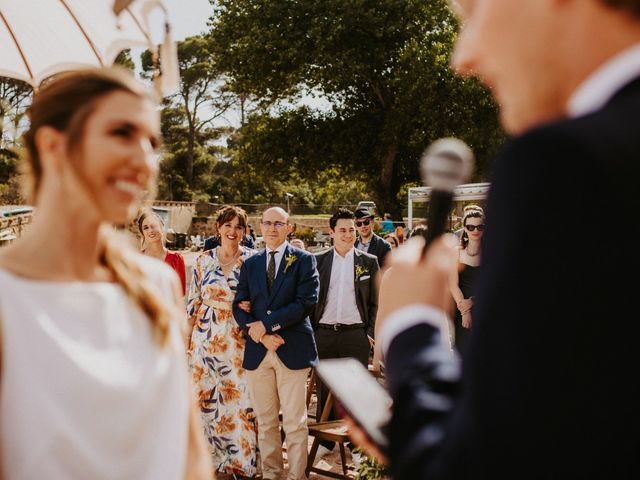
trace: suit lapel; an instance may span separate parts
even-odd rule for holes
[[[269,303],[273,300],[279,289],[284,280],[285,274],[284,270],[286,265],[286,259],[288,255],[295,255],[290,248],[288,244],[284,249],[283,255],[278,268],[276,277],[274,281],[269,299]],[[265,285],[266,283],[266,266],[265,268]],[[292,264],[290,268],[294,268]]]
[[[372,237],[370,243],[369,248],[367,253],[378,256],[377,255],[377,243],[378,243],[376,234],[372,232]]]
[[[332,248],[327,253],[323,254],[324,258],[321,264],[319,261],[319,266],[320,288],[318,300],[319,312],[317,318],[320,318],[324,311],[331,275],[332,266],[334,255],[334,249]]]
[[[365,267],[366,266],[362,252],[357,249],[354,249],[354,270],[353,274],[354,282],[354,290],[356,298],[356,303],[362,319],[366,324],[364,310],[360,293],[360,286],[361,282],[357,279],[355,270],[358,265]]]

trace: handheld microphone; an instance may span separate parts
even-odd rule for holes
[[[431,242],[446,231],[447,222],[451,209],[455,187],[467,180],[473,170],[474,162],[474,155],[471,149],[462,141],[456,138],[449,137],[436,140],[431,144],[423,154],[420,167],[423,181],[432,187],[425,240],[422,256],[424,256]]]

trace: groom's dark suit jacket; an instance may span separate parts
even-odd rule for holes
[[[356,298],[355,298],[360,317],[365,326],[368,335],[374,338],[374,330],[378,304],[378,297],[375,279],[379,269],[377,258],[373,255],[354,249],[354,271],[353,275]],[[334,255],[334,247],[324,252],[316,254],[317,266],[320,278],[320,288],[318,302],[311,315],[314,329],[317,329],[325,309],[330,282]],[[356,276],[356,271],[359,267],[363,272],[360,276]]]
[[[260,320],[264,323],[268,333],[278,333],[286,342],[275,351],[284,364],[290,369],[301,369],[315,366],[318,360],[316,347],[310,320],[308,315],[316,303],[318,294],[318,276],[315,257],[311,254],[287,244],[286,248],[270,293],[267,286],[266,267],[266,250],[264,249],[247,259],[242,265],[233,306],[234,317],[241,328],[248,332],[247,324]],[[243,367],[249,370],[255,370],[266,356],[266,349],[262,344],[255,343],[247,334]],[[245,300],[251,300],[251,313],[249,314],[238,308],[238,303]]]
[[[483,259],[476,285],[476,300],[470,342],[463,356],[463,379],[461,393],[450,416],[447,397],[455,392],[451,371],[438,366],[435,330],[425,325],[412,327],[393,339],[386,358],[387,380],[395,401],[393,419],[389,428],[392,444],[390,459],[395,480],[484,478],[535,479],[636,478],[640,469],[640,385],[638,343],[640,336],[640,314],[636,300],[639,290],[640,256],[637,251],[640,209],[640,78],[620,90],[605,107],[595,113],[542,126],[510,141],[496,162],[487,209],[487,226],[483,240]]]

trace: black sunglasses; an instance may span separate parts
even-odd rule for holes
[[[472,232],[476,229],[481,232],[482,231],[484,230],[485,226],[484,224],[475,225],[471,225],[471,224],[469,225],[465,225],[465,228],[470,231]]]
[[[369,219],[365,219],[367,220],[360,221],[356,221],[355,224],[358,227],[363,226],[361,225],[368,226],[371,222],[371,220]]]

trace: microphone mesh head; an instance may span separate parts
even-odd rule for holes
[[[432,186],[432,189],[452,192],[455,187],[465,182],[471,175],[475,161],[473,152],[464,142],[456,138],[450,137],[439,139],[432,143],[423,154],[420,167],[423,180],[426,184]]]

